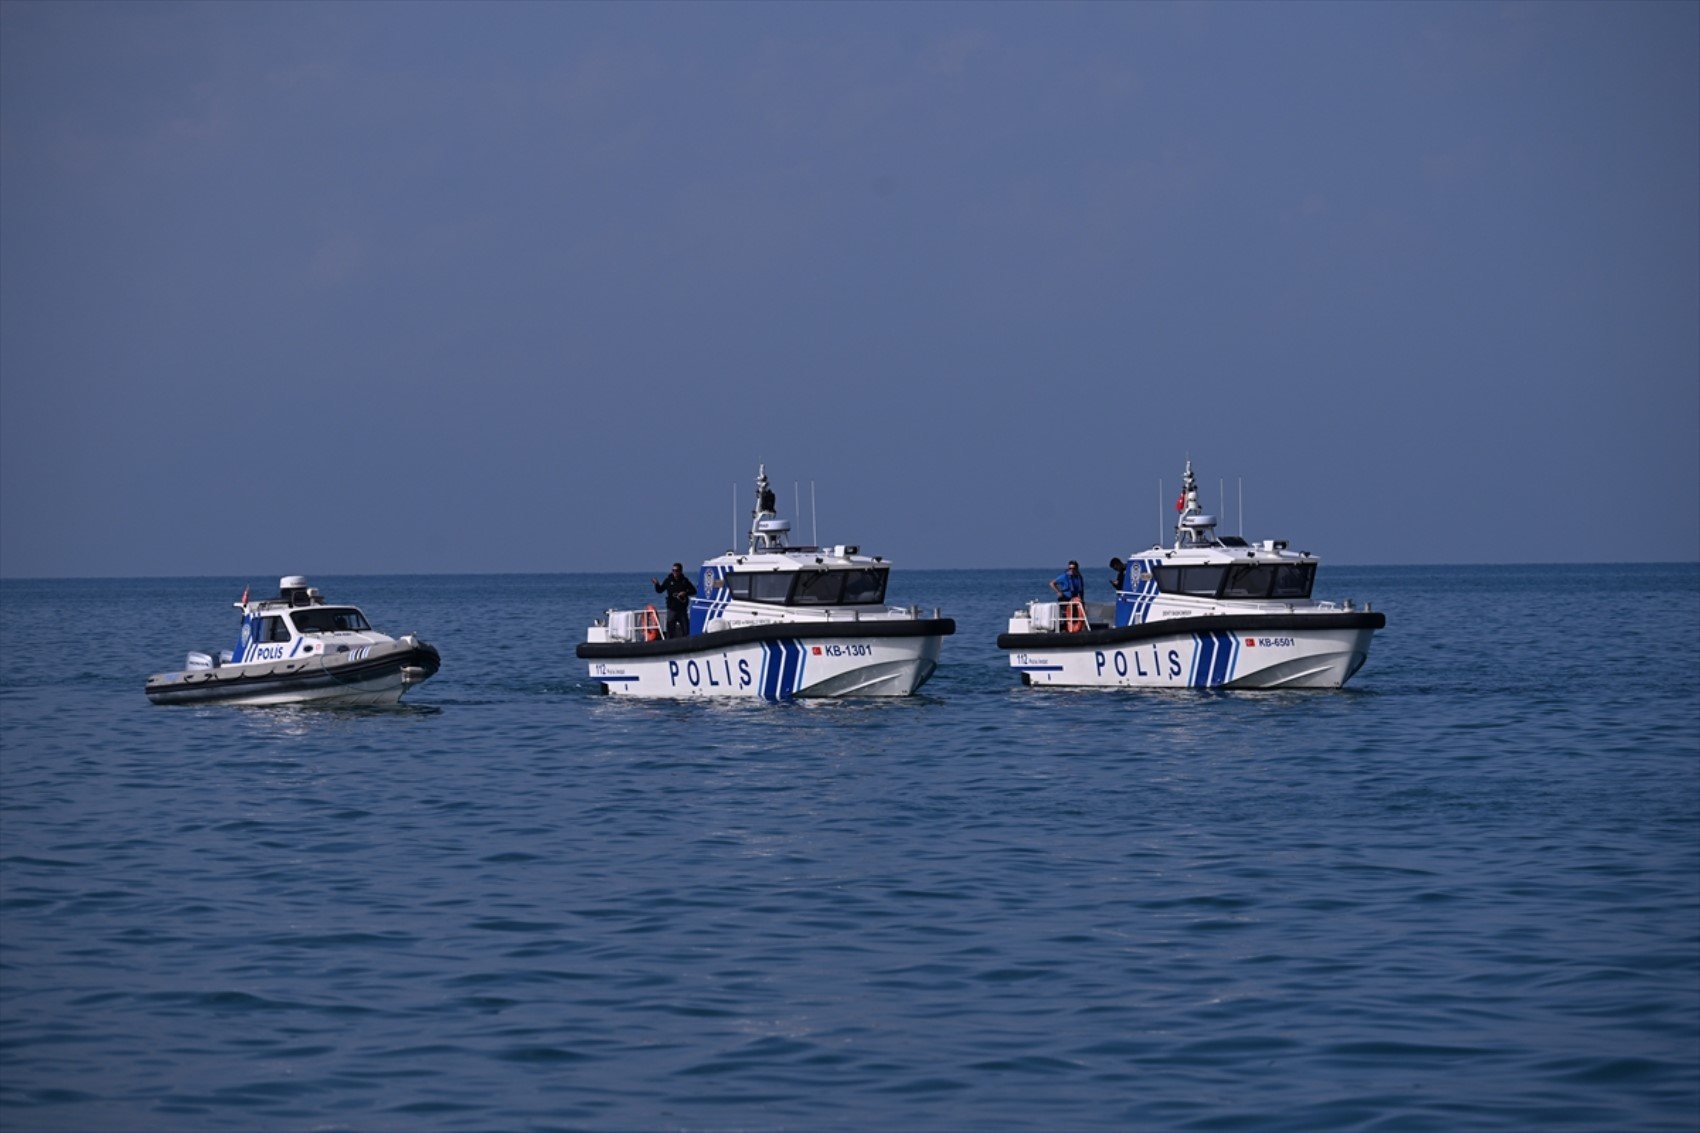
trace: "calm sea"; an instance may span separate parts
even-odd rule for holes
[[[1048,572],[898,572],[891,596],[956,616],[939,675],[909,701],[780,705],[646,704],[596,696],[571,650],[603,607],[653,601],[645,575],[312,578],[392,633],[417,631],[441,647],[444,669],[397,710],[166,708],[149,705],[141,685],[192,648],[230,647],[240,589],[270,590],[276,578],[0,583],[0,1129],[28,1131],[368,1130],[1695,1130],[1700,1108],[1700,565],[1661,566],[1323,569],[1318,596],[1369,600],[1390,619],[1353,686],[1340,693],[1233,694],[1023,690],[993,643],[1011,609],[1043,591]]]

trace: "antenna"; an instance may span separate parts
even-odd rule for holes
[[[819,548],[818,531],[818,515],[816,509],[816,490],[815,481],[811,479],[811,524],[812,530],[811,541],[815,547]]]
[[[1157,515],[1158,521],[1156,546],[1161,546],[1163,542],[1164,505],[1166,498],[1162,477],[1158,478],[1158,494],[1157,498],[1158,508]]]
[[[799,482],[794,480],[794,505],[793,514],[799,523],[801,515],[800,506],[800,495]]]
[[[735,480],[732,484],[732,538],[729,548],[732,553],[736,552],[738,541],[738,524],[737,483]]]
[[[1238,478],[1238,490],[1239,500],[1238,504],[1239,522],[1239,535],[1243,538],[1244,533],[1243,514],[1243,476]]]
[[[1219,493],[1220,509],[1221,515],[1225,518],[1226,514],[1225,493],[1225,478],[1219,478]]]

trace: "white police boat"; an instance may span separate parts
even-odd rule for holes
[[[1255,544],[1236,536],[1217,536],[1215,517],[1202,511],[1190,459],[1185,472],[1173,547],[1159,545],[1131,557],[1113,603],[1034,601],[1016,611],[998,642],[1027,685],[1242,689],[1341,688],[1365,663],[1374,631],[1385,626],[1385,615],[1347,600],[1339,604],[1311,598],[1318,559],[1309,552],[1293,552],[1286,541],[1270,540]]]
[[[611,610],[591,627],[576,652],[605,693],[650,698],[757,698],[771,701],[862,696],[901,696],[914,693],[936,670],[943,638],[956,630],[953,619],[885,604],[890,562],[861,554],[859,546],[793,546],[788,543],[789,522],[777,517],[765,467],[760,467],[747,553],[730,551],[702,563],[697,596],[691,599],[688,636],[668,638],[656,609]]]
[[[407,690],[435,674],[441,665],[438,649],[410,634],[396,639],[374,630],[358,607],[327,603],[302,575],[281,578],[279,596],[250,602],[247,590],[235,605],[241,612],[240,638],[235,649],[216,653],[189,652],[183,671],[156,674],[147,679],[145,693],[156,705],[216,702],[247,705],[314,704],[369,705],[397,703]]]

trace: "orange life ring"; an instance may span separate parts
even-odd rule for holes
[[[659,639],[661,633],[658,613],[653,605],[648,605],[644,610],[640,620],[646,642]]]
[[[1061,606],[1064,632],[1073,633],[1085,631],[1088,627],[1086,612],[1083,601],[1077,598],[1066,601]]]

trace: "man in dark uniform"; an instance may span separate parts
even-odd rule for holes
[[[665,593],[668,612],[666,638],[689,636],[689,617],[690,599],[697,594],[696,588],[683,573],[682,564],[676,562],[666,579],[658,580],[652,577],[652,584],[657,593]]]

